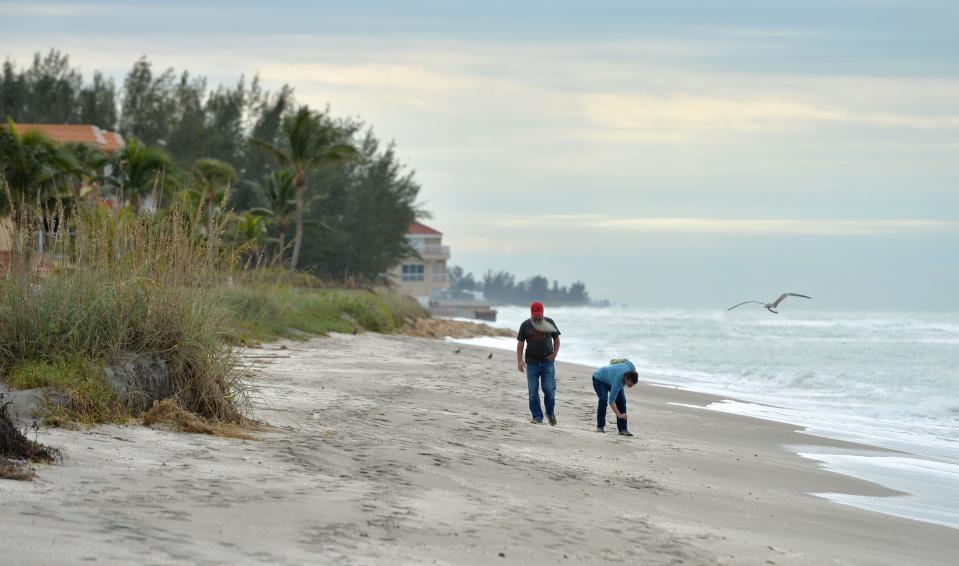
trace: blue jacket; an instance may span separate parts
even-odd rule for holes
[[[593,378],[609,386],[608,403],[613,404],[616,398],[625,385],[624,376],[627,371],[637,371],[632,362],[625,360],[624,362],[605,366],[598,369],[593,373]]]

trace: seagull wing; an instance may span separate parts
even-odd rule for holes
[[[736,305],[733,306],[727,309],[727,311],[734,309],[745,304],[752,303],[760,304],[762,305],[766,305],[763,302],[750,300],[751,301],[745,301]]]
[[[777,306],[786,298],[790,296],[802,297],[804,298],[811,299],[811,297],[795,293],[784,293],[778,297],[775,302],[772,303],[773,309]]]

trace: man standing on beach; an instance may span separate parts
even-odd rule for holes
[[[628,429],[625,389],[633,387],[638,381],[638,374],[633,363],[626,359],[613,359],[610,364],[596,370],[593,375],[593,386],[598,398],[596,432],[603,433],[605,429],[607,405],[611,408],[616,416],[618,433],[624,436],[633,436]]]
[[[550,424],[555,426],[557,422],[555,414],[555,394],[556,386],[554,361],[560,346],[560,332],[552,319],[544,316],[544,305],[537,300],[530,305],[531,318],[521,324],[517,338],[518,342],[516,353],[518,370],[526,373],[528,382],[529,406],[531,413],[531,422],[542,425],[544,416],[539,397],[540,386],[542,387],[547,418]]]

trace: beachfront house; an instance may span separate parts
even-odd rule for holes
[[[88,124],[79,125],[71,124],[16,124],[16,128],[21,134],[30,131],[40,131],[57,143],[78,142],[89,144],[106,152],[111,153],[125,146],[125,141],[120,133],[103,130],[94,125]]]
[[[124,147],[126,142],[120,133],[103,130],[94,125],[88,124],[81,125],[69,124],[25,124],[15,124],[18,131],[22,134],[28,131],[40,131],[57,143],[79,142],[91,145],[104,151],[109,154]],[[13,224],[11,218],[0,219],[0,269],[8,265],[12,247]],[[6,123],[0,123],[0,128],[6,128]],[[80,194],[86,194],[86,189]]]
[[[389,271],[388,278],[398,291],[414,298],[435,316],[470,318],[496,321],[496,311],[483,299],[452,299],[449,292],[450,284],[447,263],[450,257],[450,248],[442,243],[442,233],[421,223],[415,222],[408,229],[407,238],[417,255],[405,258],[401,263]]]
[[[442,233],[421,223],[415,222],[408,229],[407,237],[411,246],[417,255],[406,258],[389,271],[389,279],[396,287],[398,291],[415,298],[425,307],[429,307],[431,302],[440,296],[449,286],[449,276],[447,270],[447,262],[450,257],[450,248],[442,244]]]

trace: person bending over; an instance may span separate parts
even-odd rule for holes
[[[620,360],[611,360],[611,364],[597,369],[593,375],[593,387],[598,397],[597,414],[597,425],[596,432],[605,433],[607,404],[616,416],[617,428],[620,435],[627,436],[633,436],[628,429],[628,422],[625,389],[633,387],[638,381],[638,374],[632,362],[624,359]]]

